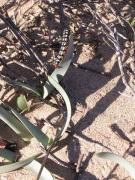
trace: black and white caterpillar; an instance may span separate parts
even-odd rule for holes
[[[63,59],[68,46],[69,40],[70,30],[69,29],[65,29],[63,32],[61,43],[61,46],[58,54],[54,60],[54,66],[55,64],[56,68]]]
[[[47,2],[51,4],[60,2],[60,0],[46,0]]]

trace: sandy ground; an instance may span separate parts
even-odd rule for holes
[[[83,68],[77,67],[72,64],[69,69],[61,84],[62,84],[70,98],[72,106],[72,117],[71,124],[74,124],[74,135],[68,134],[67,132],[67,139],[62,141],[53,156],[49,156],[46,166],[54,175],[56,179],[67,180],[75,180],[75,172],[73,164],[77,163],[79,156],[83,154],[82,170],[78,179],[81,180],[107,180],[111,179],[116,180],[131,180],[131,178],[125,170],[114,163],[96,157],[94,153],[106,151],[112,152],[123,156],[135,166],[135,144],[134,146],[135,138],[135,124],[134,122],[135,116],[134,112],[135,108],[135,102],[133,97],[128,97],[129,91],[124,86],[121,80],[119,71],[114,52],[107,47],[106,45],[102,44],[95,50],[90,43],[92,34],[91,33],[87,36],[81,31],[81,36],[80,41],[83,45],[77,47],[76,53],[73,62],[78,63],[83,66]],[[43,118],[50,119],[55,121],[58,117],[59,110],[49,106],[50,105],[45,105],[27,114],[31,121],[35,123],[36,117],[39,120]],[[28,179],[28,172],[17,171],[6,175],[1,175],[1,180],[6,179],[19,179],[18,176],[22,179]],[[33,150],[33,152],[37,151],[38,145],[32,143],[29,145],[24,147],[20,152],[26,152],[28,157]],[[36,178],[30,175],[30,179],[34,179]],[[98,72],[104,72],[107,74],[102,74]],[[126,4],[123,8],[128,4]]]

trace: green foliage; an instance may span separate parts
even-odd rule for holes
[[[20,113],[22,113],[26,111],[29,111],[30,110],[30,106],[29,106],[26,98],[25,95],[19,95],[21,96],[17,97],[17,101],[16,101],[18,109],[22,112]]]
[[[13,152],[7,149],[1,149],[0,152],[0,157],[1,157],[8,160],[12,162],[16,161],[16,154]]]
[[[59,132],[58,131],[57,138],[58,138],[62,137],[66,130],[70,122],[71,116],[71,104],[69,99],[68,96],[65,91],[59,84],[59,82],[58,84],[56,80],[55,80],[50,76],[48,76],[48,80],[50,83],[51,84],[52,84],[55,89],[56,87],[56,90],[60,93],[64,100],[67,108],[67,116],[65,124],[63,126]]]
[[[68,69],[73,57],[74,48],[73,43],[73,37],[71,34],[70,37],[69,46],[66,54],[65,55],[64,59],[60,64],[61,68],[56,68],[54,72],[53,72],[51,76],[48,76],[48,80],[43,87],[43,97],[42,101],[44,99],[55,89],[61,94],[65,102],[67,109],[67,117],[65,123],[58,132],[56,136],[55,140],[54,140],[43,133],[40,129],[35,126],[24,116],[12,108],[6,105],[2,102],[1,101],[0,112],[0,119],[4,121],[16,134],[20,135],[23,140],[26,141],[30,141],[32,137],[35,137],[38,141],[40,143],[44,146],[44,148],[49,150],[50,147],[54,147],[52,146],[62,137],[66,130],[69,124],[71,117],[71,106],[69,98],[64,89],[60,86],[59,81],[61,81]],[[20,161],[10,164],[2,166],[0,166],[0,173],[10,172],[20,168],[24,167],[36,173],[36,176],[41,169],[42,165],[33,159],[37,158],[40,154],[36,155],[31,157],[24,160]],[[12,81],[12,83],[10,79],[7,79],[8,83],[13,86],[18,86],[27,92],[31,93],[41,98],[42,97],[38,90],[28,85],[28,84],[16,81]],[[26,98],[25,95],[20,95],[17,99],[16,101],[17,107],[21,112],[29,111],[30,107]],[[17,159],[14,158],[16,158],[14,153],[8,150],[3,150],[1,151],[0,152],[0,156],[13,162]],[[52,180],[54,179],[50,172],[44,167],[43,167],[40,179],[47,180]]]
[[[135,17],[134,17],[131,22],[132,23],[130,23],[133,28],[135,25]]]
[[[31,141],[29,140],[33,137],[32,136],[29,131],[25,128],[23,124],[19,121],[18,120],[11,112],[9,108],[7,110],[7,106],[6,108],[3,104],[1,105],[0,106],[0,119],[5,123],[17,134],[25,141]]]
[[[2,166],[0,166],[0,174],[10,172],[18,169],[27,165],[32,162],[35,158],[36,158],[41,154],[36,154],[38,155],[35,155],[24,160],[10,164]]]
[[[30,134],[36,138],[39,142],[41,142],[44,147],[47,147],[48,146],[49,138],[38,128],[31,123],[30,122],[26,117],[20,114],[16,111],[13,109],[11,109],[11,111],[15,117],[19,120],[30,133]]]
[[[31,163],[26,166],[25,165],[25,169],[31,170],[33,172],[37,175],[38,175],[38,173],[41,167],[41,165],[38,161],[34,160],[31,162]],[[50,172],[44,167],[42,171],[42,173],[40,177],[40,180],[54,180],[54,178]]]

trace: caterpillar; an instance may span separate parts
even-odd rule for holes
[[[47,0],[47,2],[51,4],[60,2],[60,0]]]
[[[65,52],[67,49],[68,44],[69,40],[70,30],[69,29],[65,29],[63,32],[61,44],[61,46],[58,54],[54,60],[54,64],[56,68],[57,67],[64,57],[65,53]]]

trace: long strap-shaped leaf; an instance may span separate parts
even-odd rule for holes
[[[0,107],[0,119],[4,122],[17,134],[21,136],[24,141],[29,141],[32,137],[32,136],[29,132],[19,120],[18,122],[18,119],[12,114],[6,110],[1,106]]]
[[[35,175],[38,175],[38,173],[41,167],[41,164],[35,160],[34,159],[38,157],[39,155],[40,157],[40,154],[36,154],[38,155],[35,155],[31,157],[21,161],[14,163],[6,165],[0,166],[0,174],[5,173],[6,173],[16,170],[20,168],[25,167],[25,169],[31,170],[31,171],[35,173]],[[14,158],[16,158],[15,153],[12,152],[8,150],[4,149],[3,149],[1,150],[0,151],[0,156],[9,160],[9,161],[13,161],[17,160]],[[54,179],[51,173],[45,168],[43,168],[42,175],[41,173],[40,180],[54,180]]]
[[[70,65],[73,58],[74,51],[73,36],[71,33],[69,40],[69,46],[65,55],[64,59],[60,64],[59,66],[61,67],[56,68],[54,71],[51,75],[51,77],[57,81],[58,82],[60,82],[66,73]],[[43,87],[43,97],[44,99],[53,91],[54,87],[47,81],[45,85]]]
[[[16,85],[27,91],[32,93],[36,95],[37,96],[41,96],[41,95],[36,88],[33,87],[25,83],[19,82],[19,81],[14,84]]]
[[[52,145],[51,144],[49,151],[48,149],[48,153],[47,157],[57,141],[62,137],[66,130],[70,122],[71,116],[71,106],[70,101],[65,91],[55,79],[52,78],[54,77],[48,76],[48,80],[53,87],[60,93],[64,100],[66,105],[67,111],[67,116],[66,121],[62,128],[61,129],[57,134],[55,139]],[[38,174],[37,180],[38,179],[42,176],[41,175],[42,171],[45,164],[45,162],[43,162],[43,163]]]
[[[0,166],[0,174],[5,173],[7,173],[18,169],[24,167],[24,168],[32,171],[37,176],[39,171],[41,167],[41,164],[35,160],[34,159],[38,157],[39,155],[40,157],[40,154],[36,154],[38,155],[35,155],[31,157],[21,161],[14,163],[6,165]],[[54,179],[51,173],[44,167],[42,173],[40,177],[40,180],[54,180]],[[0,151],[0,156],[3,155],[4,155],[5,158],[11,160],[9,161],[14,161],[15,159],[13,154],[9,153],[9,151],[4,149]]]
[[[97,153],[96,155],[101,158],[107,159],[115,162],[119,164],[127,170],[134,180],[135,180],[135,168],[126,160],[122,157],[113,153],[107,152],[100,152],[102,153]]]
[[[11,111],[13,114],[24,126],[32,135],[33,136],[40,142],[41,142],[44,147],[47,147],[49,143],[49,138],[38,128],[31,123],[30,122],[25,116],[23,116],[13,109],[11,109]]]
[[[39,156],[41,154],[36,154],[38,155],[35,155],[31,157],[21,161],[14,163],[6,165],[0,166],[0,174],[5,173],[6,173],[16,170],[25,166],[32,162],[35,158]]]
[[[32,170],[30,171],[34,172],[37,176],[41,167],[41,165],[38,161],[34,160],[28,165],[24,167],[26,168],[24,169]],[[54,178],[50,172],[44,167],[42,171],[42,173],[40,177],[40,180],[54,180]]]
[[[53,87],[60,93],[64,100],[66,105],[67,111],[67,115],[66,122],[63,126],[58,136],[60,137],[63,136],[63,135],[67,128],[70,122],[71,116],[71,104],[69,99],[68,96],[65,91],[55,79],[50,76],[48,76],[48,80]]]
[[[0,157],[1,157],[8,160],[12,162],[15,161],[16,161],[16,154],[13,152],[9,150],[5,149],[1,149],[0,152]]]

